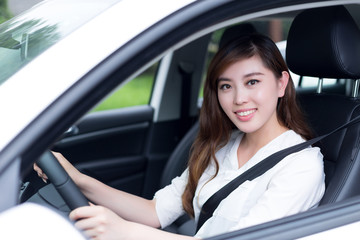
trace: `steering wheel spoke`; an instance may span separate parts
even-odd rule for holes
[[[49,180],[51,181],[55,188],[64,200],[71,210],[83,206],[89,205],[88,201],[84,195],[79,189],[55,157],[50,151],[46,151],[39,159],[36,164],[47,174]]]

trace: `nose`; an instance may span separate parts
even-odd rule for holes
[[[234,95],[234,104],[236,105],[240,105],[247,102],[248,100],[248,96],[246,90],[242,89],[243,90],[237,89]]]

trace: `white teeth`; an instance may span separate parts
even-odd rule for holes
[[[250,110],[248,111],[242,112],[238,112],[237,115],[242,116],[246,116],[251,114],[255,112],[255,110]]]

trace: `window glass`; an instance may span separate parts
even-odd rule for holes
[[[302,78],[301,85],[299,86],[306,88],[306,87],[311,88],[317,87],[319,79],[320,78],[310,77],[305,76]],[[334,85],[337,83],[337,79],[330,79],[327,78],[323,79],[323,86],[327,86]]]
[[[149,104],[155,77],[157,71],[158,63],[156,63],[150,67],[142,73],[119,88],[104,100],[100,104],[95,107],[93,111],[100,111],[120,108],[140,105],[144,105]]]
[[[32,11],[21,14],[0,25],[0,85],[4,82],[24,66],[43,52],[48,48],[58,42],[83,24],[87,22],[95,16],[99,14],[110,6],[120,0],[115,0],[93,1],[90,5],[89,1],[83,0],[74,1],[70,0],[63,0],[61,1],[51,1],[37,6]],[[67,13],[60,15],[55,13],[60,12]],[[61,10],[66,8],[66,12]]]

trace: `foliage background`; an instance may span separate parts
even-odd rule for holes
[[[4,22],[5,21],[11,17],[11,13],[9,12],[7,4],[7,0],[0,0],[0,23]]]

